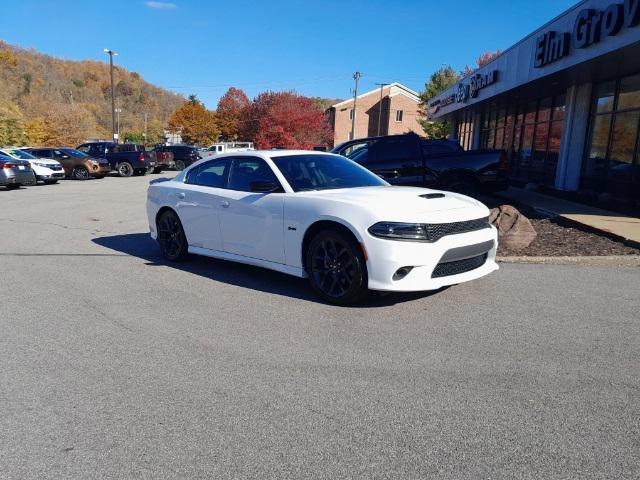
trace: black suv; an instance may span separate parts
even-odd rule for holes
[[[201,158],[198,152],[198,149],[192,146],[184,145],[158,145],[154,150],[157,152],[169,152],[173,154],[176,170],[182,170],[199,160]]]

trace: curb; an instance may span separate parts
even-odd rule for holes
[[[555,257],[549,256],[545,257],[525,256],[517,256],[497,257],[496,261],[500,263],[540,264],[553,265],[568,265],[591,266],[609,266],[640,267],[640,255],[617,255],[613,256],[578,256],[574,257],[566,256],[559,256]]]

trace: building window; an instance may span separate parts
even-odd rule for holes
[[[640,74],[602,83],[594,87],[591,112],[590,131],[586,152],[587,157],[583,163],[582,188],[608,192],[618,198],[635,199],[640,198],[640,161],[639,157],[640,127]]]
[[[472,148],[473,136],[473,111],[470,109],[465,109],[460,113],[458,118],[457,133],[457,137],[459,142],[461,146],[464,150],[468,150]]]
[[[352,120],[354,116],[354,110],[353,108],[349,110],[349,119]]]
[[[397,110],[396,113],[396,117],[395,121],[398,122],[402,122],[403,120],[403,110]]]
[[[481,140],[481,147],[488,149],[501,149],[511,153],[511,176],[525,180],[553,186],[555,182],[555,175],[560,146],[565,106],[565,98],[563,94],[533,101],[520,105],[501,105],[496,103],[489,105],[483,113]]]

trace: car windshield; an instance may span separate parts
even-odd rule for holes
[[[374,174],[346,158],[334,155],[303,155],[288,155],[271,157],[273,161],[291,186],[294,191],[323,190],[330,189],[353,188],[371,186],[383,186],[387,183]]]
[[[85,158],[90,156],[86,154],[85,153],[75,149],[65,148],[60,150],[71,157],[80,158]]]
[[[15,158],[23,159],[28,160],[36,159],[38,158],[34,156],[23,150],[17,149],[4,149],[3,152]]]

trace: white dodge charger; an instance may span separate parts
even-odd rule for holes
[[[390,291],[425,291],[476,279],[496,270],[497,231],[488,222],[489,209],[476,200],[458,194],[414,187],[391,186],[368,170],[341,156],[319,152],[276,150],[233,153],[198,162],[171,179],[157,179],[148,188],[147,211],[151,233],[166,260],[177,261],[191,253],[260,266],[300,277],[308,277],[313,288],[323,299],[344,306],[361,300],[369,290]]]

